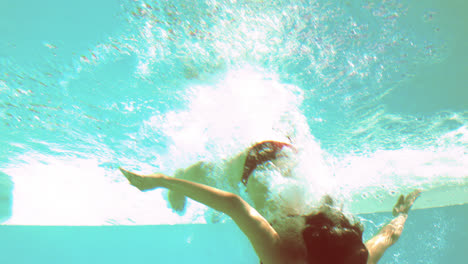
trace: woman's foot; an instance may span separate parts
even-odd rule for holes
[[[142,191],[150,190],[161,186],[158,183],[162,175],[157,174],[151,175],[140,175],[129,171],[122,168],[119,168],[120,170],[128,180],[130,184]]]
[[[180,214],[184,212],[186,203],[186,198],[183,194],[170,190],[168,196],[168,200],[173,210]]]

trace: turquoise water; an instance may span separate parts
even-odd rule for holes
[[[468,110],[467,19],[463,12],[467,6],[462,0],[413,2],[407,1],[131,1],[39,1],[6,1],[0,3],[0,219],[5,225],[142,225],[210,222],[213,212],[192,202],[184,215],[175,214],[167,207],[163,190],[142,194],[129,187],[115,168],[121,166],[145,172],[161,171],[170,174],[201,159],[217,162],[260,140],[291,138],[304,153],[297,171],[307,185],[304,200],[316,200],[321,192],[330,192],[345,202],[345,210],[360,214],[365,226],[367,239],[390,218],[389,213],[398,193],[420,188],[424,191],[416,205],[403,237],[381,263],[463,263],[461,253],[466,247],[466,225],[468,194]],[[0,230],[9,239],[23,228],[37,241],[44,241],[41,232],[49,232],[47,227],[18,227],[2,226]],[[228,231],[222,234],[242,245],[248,258],[255,258],[241,235],[230,237]],[[85,231],[108,242],[98,228]],[[11,263],[31,263],[19,259],[10,253]],[[155,237],[165,229],[161,226],[151,232]],[[26,237],[12,247],[20,250]],[[94,257],[103,259],[112,253],[105,252]],[[77,229],[64,238],[72,240]],[[49,227],[58,236],[63,231]],[[188,246],[184,237],[179,248]],[[201,240],[199,248],[211,243]],[[274,185],[274,190],[288,192]]]
[[[27,226],[2,226],[0,241],[2,257],[11,263],[145,263],[217,263],[221,261],[229,263],[258,263],[257,258],[247,239],[233,223],[228,224],[132,226],[78,227],[58,226],[49,227]],[[414,211],[406,225],[406,230],[398,242],[388,250],[379,263],[465,263],[466,241],[468,234],[460,231],[466,228],[466,213],[468,205]],[[362,216],[371,221],[380,222],[389,218],[390,214],[380,214]],[[376,231],[374,226],[365,222],[366,228]]]

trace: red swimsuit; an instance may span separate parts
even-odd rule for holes
[[[254,144],[249,150],[245,161],[243,173],[241,181],[246,186],[250,175],[254,171],[257,166],[269,161],[276,159],[278,153],[285,147],[290,147],[294,152],[298,152],[292,145],[287,143],[275,141],[264,141]]]

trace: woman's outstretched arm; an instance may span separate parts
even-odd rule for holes
[[[418,198],[421,192],[420,190],[416,190],[405,196],[401,195],[393,209],[393,214],[395,217],[392,221],[381,229],[382,230],[365,244],[369,252],[368,264],[376,264],[383,255],[386,249],[387,249],[397,241],[401,235],[406,221],[408,216],[408,213],[415,200]]]
[[[241,198],[237,195],[227,192],[205,185],[181,179],[166,176],[162,174],[140,175],[120,168],[121,171],[133,186],[137,187],[140,191],[145,191],[161,187],[182,193],[186,196],[219,211],[225,213],[231,217],[243,232],[247,236],[261,261],[266,264],[269,263],[281,263],[281,253],[278,249],[280,243],[278,234],[262,216],[257,211]]]

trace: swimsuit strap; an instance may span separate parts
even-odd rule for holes
[[[294,152],[298,152],[292,145],[287,143],[275,141],[262,141],[264,142],[257,143],[250,148],[247,155],[244,166],[243,174],[241,180],[244,185],[247,186],[248,179],[251,174],[256,168],[257,166],[262,164],[268,161],[274,160],[279,152],[285,147],[290,147]]]

